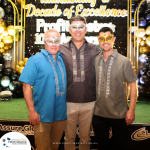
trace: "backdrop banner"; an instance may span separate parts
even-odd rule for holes
[[[87,22],[87,29],[86,40],[91,43],[98,45],[99,43],[97,38],[99,31],[102,27],[110,27],[114,31],[116,39],[114,46],[114,48],[118,50],[118,52],[126,56],[127,56],[127,14],[128,16],[127,7],[127,1],[123,0],[37,0],[33,1],[29,0],[26,0],[26,7],[25,5],[26,13],[26,24],[25,33],[26,31],[25,38],[25,57],[29,57],[35,54],[41,50],[44,46],[43,38],[44,32],[48,30],[53,28],[59,31],[61,35],[61,43],[67,43],[71,38],[68,28],[69,28],[69,19],[74,16],[80,15],[85,17]]]
[[[127,150],[145,150],[149,150],[150,136],[150,124],[133,124],[129,126],[128,125],[127,143]],[[0,138],[5,134],[9,132],[18,132],[24,134],[29,140],[31,144],[31,150],[35,150],[34,137],[34,127],[31,125],[30,125],[28,121],[11,121],[7,120],[9,121],[0,121]],[[91,144],[91,150],[97,150],[97,144],[95,140],[94,132],[95,131],[91,130],[91,134],[90,136],[91,140],[89,144]],[[110,132],[109,137],[110,137],[109,144],[110,150],[111,150],[113,143],[113,134],[110,128]],[[60,145],[58,150],[64,150],[64,133],[60,142]],[[78,150],[79,140],[78,136],[79,130],[77,126],[76,134],[77,132],[76,145],[76,150]]]

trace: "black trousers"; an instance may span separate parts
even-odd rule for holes
[[[114,119],[106,118],[94,115],[93,117],[92,124],[94,129],[96,141],[98,144],[98,150],[108,150],[110,146],[109,143],[109,131],[111,126],[112,128],[112,135],[113,133],[112,140],[112,148],[110,149],[117,150],[126,150],[126,146],[127,132],[127,127],[125,121],[125,119]]]

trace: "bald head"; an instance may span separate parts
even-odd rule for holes
[[[47,38],[50,38],[50,35],[55,32],[55,34],[56,32],[58,36],[56,36],[60,38],[60,34],[57,30],[53,29],[49,29],[51,30],[47,30],[44,34],[44,41],[46,37]]]

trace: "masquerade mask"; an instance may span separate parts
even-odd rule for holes
[[[70,30],[77,31],[78,30],[79,31],[83,31],[85,29],[86,25],[86,24],[81,23],[77,22],[75,24],[71,24],[69,27],[72,29]]]
[[[50,38],[45,38],[45,41],[47,45],[52,46],[56,46],[60,45],[61,39],[54,36]]]
[[[114,35],[112,34],[108,34],[104,33],[103,35],[97,37],[99,42],[103,43],[107,42],[111,42],[113,39]]]

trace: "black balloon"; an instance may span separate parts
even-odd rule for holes
[[[5,17],[5,21],[7,24],[7,26],[12,25],[14,25],[14,18],[10,15],[11,16],[6,15]]]
[[[12,74],[13,75],[18,75],[18,72],[14,70]]]
[[[147,71],[147,68],[145,67],[141,68],[139,71],[141,76],[146,75]]]
[[[5,77],[2,77],[1,82],[1,84],[4,88],[9,86],[10,80],[11,79],[7,76],[3,76]]]
[[[150,63],[150,56],[148,56],[147,62]]]
[[[0,64],[0,73],[3,74],[4,74],[5,70],[5,68],[4,64]]]
[[[150,14],[147,14],[146,16],[146,20],[149,21],[150,21]]]
[[[5,10],[5,14],[8,15],[13,14],[13,10],[12,5],[7,5],[9,6],[6,6]]]
[[[8,0],[3,0],[3,6],[4,8],[9,5],[11,5],[10,1],[9,3]]]
[[[150,63],[148,62],[145,63],[145,67],[148,71],[150,68]]]
[[[147,21],[147,26],[150,26],[150,21]]]
[[[147,73],[148,76],[150,76],[150,69]]]
[[[12,67],[8,67],[5,69],[9,69],[12,70],[12,73],[14,69]]]
[[[139,26],[141,27],[145,27],[147,24],[146,19],[143,17],[142,16],[139,20]]]
[[[14,81],[18,81],[18,75],[14,74],[13,76],[12,74],[11,80]]]
[[[145,87],[144,85],[140,85],[139,87],[138,85],[138,89],[139,97],[141,97],[148,98],[149,100],[150,96],[150,87]]]
[[[21,83],[18,81],[12,81],[9,85],[9,87],[10,91],[15,92],[19,91],[21,88]]]
[[[150,84],[150,76],[146,75],[142,75],[144,76],[140,77],[140,82],[142,85],[149,86]]]
[[[15,95],[18,97],[23,97],[23,90],[21,88],[20,90],[15,92]]]
[[[4,54],[0,53],[0,64],[5,64],[5,59],[4,61],[3,55]]]
[[[135,7],[136,5],[135,1],[133,0],[132,1],[132,7]]]
[[[0,81],[2,79],[3,75],[4,74],[0,73]]]
[[[3,88],[0,84],[0,92],[3,91]]]
[[[7,76],[11,77],[13,72],[13,69],[9,67],[5,69],[5,71],[4,75]]]
[[[2,91],[10,91],[9,87],[4,87],[3,86]]]

